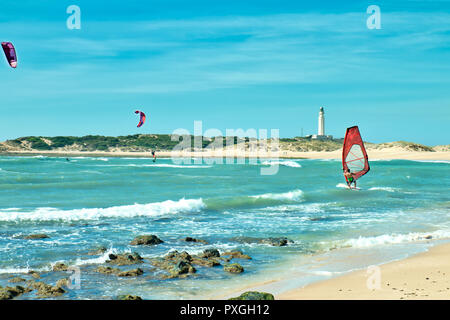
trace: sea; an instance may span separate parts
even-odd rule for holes
[[[277,159],[216,161],[197,159],[161,159],[125,157],[87,157],[1,156],[0,161],[0,286],[11,286],[10,279],[14,277],[29,278],[28,271],[39,271],[42,281],[53,285],[61,278],[77,275],[77,283],[63,295],[46,299],[114,299],[125,294],[137,295],[145,299],[210,299],[231,297],[244,288],[254,288],[278,294],[297,287],[375,265],[404,258],[450,239],[450,161],[370,160],[371,171],[358,180],[358,190],[347,189],[342,173],[342,164],[340,160]],[[120,277],[98,273],[93,270],[107,261],[110,254],[136,252],[145,259],[164,256],[174,250],[197,254],[213,247],[222,253],[236,248],[253,259],[236,259],[245,271],[239,274],[224,272],[223,266],[197,268],[196,274],[180,279],[162,279],[161,272],[148,264],[139,265],[145,274],[135,277]],[[134,246],[129,243],[138,235],[155,235],[165,242],[152,246]],[[73,267],[69,271],[51,272],[58,261]],[[276,246],[263,239],[287,238],[287,245]],[[44,299],[33,292],[22,295],[17,299]],[[49,237],[42,239],[25,239],[32,234],[44,234]],[[105,252],[94,255],[89,253],[101,247],[107,248]],[[206,242],[185,242],[186,237],[200,239]],[[125,266],[130,270],[137,266]]]

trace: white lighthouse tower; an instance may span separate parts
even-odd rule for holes
[[[330,135],[325,135],[325,125],[324,108],[322,107],[320,107],[318,121],[318,134],[316,135],[312,135],[311,138],[314,139],[324,140],[325,139],[330,139],[334,138]]]
[[[318,136],[325,136],[325,129],[324,111],[323,107],[321,107],[319,112],[318,127]]]

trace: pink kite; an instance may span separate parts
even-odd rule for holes
[[[146,117],[144,113],[142,111],[136,110],[135,113],[140,115],[140,120],[137,126],[138,127],[140,127],[145,123]]]
[[[2,42],[1,44],[7,60],[9,64],[12,68],[16,68],[17,66],[17,57],[15,49],[12,43],[10,42]]]

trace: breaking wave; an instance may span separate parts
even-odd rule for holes
[[[251,196],[251,198],[260,199],[266,199],[281,200],[294,201],[298,201],[302,199],[303,195],[303,191],[299,189],[295,190],[284,193],[270,193],[259,195]]]
[[[168,214],[172,214],[198,212],[206,207],[202,199],[183,199],[177,201],[167,200],[167,201],[145,204],[138,204],[122,206],[117,206],[106,208],[87,208],[67,210],[62,210],[54,208],[49,208],[41,207],[29,212],[16,210],[14,211],[6,209],[0,210],[0,221],[45,221],[62,220],[66,221],[85,220],[98,220],[102,218],[127,218],[141,216],[156,216]]]
[[[302,166],[298,163],[294,161],[265,161],[260,164],[265,165],[275,166],[274,165],[284,166],[296,168],[301,168]]]
[[[333,242],[334,247],[338,247],[342,248],[346,247],[361,248],[367,248],[382,245],[397,244],[413,242],[420,241],[440,239],[445,239],[450,238],[450,230],[437,230],[437,231],[425,233],[418,233],[396,234],[385,234],[377,236],[369,237],[362,237],[339,241]]]

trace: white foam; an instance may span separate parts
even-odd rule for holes
[[[18,273],[22,274],[26,274],[30,271],[32,270],[38,272],[42,272],[49,271],[52,269],[49,267],[40,268],[20,267],[8,267],[10,268],[6,268],[0,269],[0,274],[14,274]]]
[[[146,167],[159,167],[176,168],[210,168],[213,166],[209,165],[182,165],[164,164],[149,164],[145,165],[142,166]]]
[[[397,234],[386,234],[378,236],[370,237],[361,237],[354,239],[350,239],[342,243],[344,247],[349,246],[356,248],[364,248],[381,245],[392,244],[397,244],[411,242],[427,240],[426,238],[431,236],[431,239],[442,239],[450,237],[450,230],[439,230],[434,232],[424,233],[419,233]]]
[[[398,189],[390,187],[371,187],[373,188],[369,188],[368,190],[373,191],[381,191],[394,192],[398,191]]]
[[[63,220],[67,221],[84,220],[97,220],[103,218],[127,218],[139,216],[157,216],[167,214],[187,213],[192,212],[198,212],[206,207],[202,199],[183,199],[177,201],[167,200],[167,201],[145,204],[138,204],[105,208],[88,208],[68,210],[63,210],[52,208],[41,207],[29,212],[20,211],[0,210],[0,221],[12,221],[23,220],[42,221]]]
[[[268,165],[272,166],[277,165],[290,167],[297,168],[301,168],[302,166],[298,163],[294,161],[265,161],[260,164],[264,165]]]
[[[207,165],[184,165],[164,164],[124,164],[122,165],[96,165],[99,167],[155,167],[174,168],[184,168],[182,169],[188,168],[192,169],[201,168],[210,168],[213,166]]]
[[[412,161],[426,163],[441,163],[450,164],[450,160],[409,160]]]
[[[110,248],[100,256],[98,257],[84,260],[79,258],[75,261],[74,265],[79,266],[93,264],[102,264],[109,260],[110,260],[109,255],[112,254],[117,254],[117,250],[113,249],[114,248]]]
[[[58,263],[65,263],[71,266],[80,266],[92,264],[102,264],[109,260],[109,254],[117,254],[117,250],[110,248],[108,251],[104,252],[101,256],[89,259],[84,260],[79,258],[73,263],[67,263],[66,261],[62,260],[57,261],[53,262],[48,266],[40,268],[30,268],[29,266],[25,267],[12,267],[0,269],[0,274],[14,274],[18,273],[22,274],[26,274],[31,270],[39,272],[47,272],[53,270],[53,267]]]
[[[348,189],[348,185],[344,183],[339,183],[335,186],[338,188],[344,188]]]
[[[270,193],[259,195],[251,196],[252,198],[261,199],[285,200],[298,201],[302,199],[303,195],[303,191],[299,189],[291,191],[284,193]]]
[[[307,272],[313,275],[324,276],[330,277],[334,275],[341,274],[344,272],[334,271],[323,271],[317,270],[319,271],[309,271]]]

